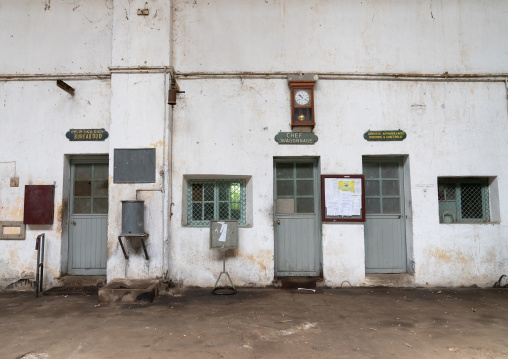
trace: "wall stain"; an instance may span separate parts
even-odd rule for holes
[[[9,203],[11,204],[5,209],[5,213],[4,211],[2,211],[3,213],[2,217],[4,217],[4,220],[20,221],[23,220],[24,208],[24,198],[20,197],[18,197]]]
[[[151,143],[150,146],[155,148],[160,147],[164,146],[163,145],[163,141],[161,140],[158,141],[154,143]]]
[[[447,250],[436,248],[429,250],[429,254],[433,257],[439,260],[450,263],[451,262],[465,264],[471,263],[473,260],[473,256],[464,254],[462,251]]]
[[[273,259],[273,252],[268,250],[263,250],[265,251],[260,251],[258,255],[244,254],[240,254],[239,252],[239,257],[247,259],[250,262],[256,265],[262,269],[260,270],[266,271],[267,269],[267,265],[269,265]]]
[[[63,211],[62,203],[58,203],[57,205],[56,216],[56,225],[57,223],[56,231],[57,235],[61,237],[62,233],[62,219]]]

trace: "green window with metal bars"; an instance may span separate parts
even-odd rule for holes
[[[438,178],[439,219],[441,223],[473,223],[490,222],[488,178]]]
[[[246,225],[246,201],[245,180],[188,180],[187,197],[188,202],[187,211],[187,224],[193,226],[208,226],[211,220],[238,220],[239,225]]]

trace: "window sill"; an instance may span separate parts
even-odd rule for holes
[[[502,223],[500,221],[496,221],[494,222],[457,222],[447,223],[441,222],[438,224],[443,225],[498,225]]]

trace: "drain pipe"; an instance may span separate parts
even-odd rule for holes
[[[507,98],[507,115],[508,113],[508,79],[505,79],[505,83]]]
[[[164,113],[164,121],[163,162],[163,170],[165,174],[163,178],[163,188],[165,189],[163,199],[163,217],[162,260],[162,278],[163,282],[168,281],[169,265],[169,258],[165,258],[169,255],[169,239],[170,235],[169,228],[170,224],[171,200],[171,181],[172,141],[172,131],[170,131],[170,125],[172,129],[173,117],[173,112],[167,103],[168,101],[167,95],[171,85],[172,72],[166,72],[165,76],[164,97],[164,104],[165,108]]]

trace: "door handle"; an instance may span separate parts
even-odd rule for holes
[[[76,225],[76,222],[74,221],[71,222],[73,223],[71,224]]]
[[[274,222],[277,224],[280,225],[280,220],[278,220]]]

